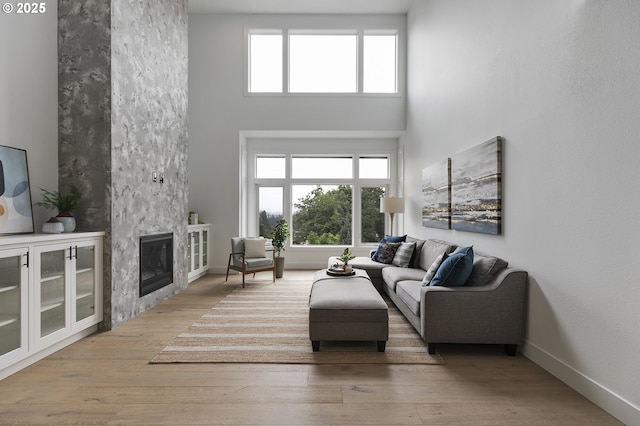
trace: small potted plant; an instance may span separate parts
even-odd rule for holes
[[[349,264],[348,266],[348,262],[356,257],[352,253],[351,249],[349,248],[345,248],[343,252],[338,258],[339,261],[343,263],[343,268],[345,273],[350,273],[354,270],[353,269]]]
[[[42,192],[42,200],[35,205],[46,208],[53,209],[58,211],[56,218],[63,223],[64,228],[64,232],[71,232],[75,229],[76,223],[75,219],[70,212],[72,210],[77,206],[82,196],[78,188],[74,185],[72,185],[68,193],[64,195],[58,191],[50,191],[43,188],[40,188]]]
[[[284,268],[284,256],[281,256],[281,252],[285,250],[285,243],[288,238],[290,234],[287,222],[285,219],[280,219],[274,228],[272,242],[272,244],[275,250],[276,258],[276,278],[280,278],[283,276]]]

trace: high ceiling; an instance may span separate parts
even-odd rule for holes
[[[272,13],[279,14],[290,13],[313,14],[406,14],[413,0],[189,0],[189,13]]]

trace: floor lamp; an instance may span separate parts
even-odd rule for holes
[[[384,197],[380,199],[380,212],[385,213],[389,213],[391,221],[390,235],[393,235],[393,227],[394,215],[397,213],[404,213],[404,199],[400,197]]]

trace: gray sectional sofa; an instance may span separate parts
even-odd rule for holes
[[[349,262],[355,268],[366,269],[378,291],[385,293],[419,333],[427,344],[429,353],[435,353],[437,343],[504,344],[508,355],[514,355],[523,337],[528,272],[517,268],[509,267],[506,261],[497,257],[475,252],[471,274],[463,287],[432,286],[424,285],[422,281],[428,269],[442,252],[450,254],[459,249],[455,244],[433,239],[423,240],[407,237],[407,242],[416,242],[416,250],[408,268],[380,263],[368,257],[358,257]],[[336,264],[336,258],[329,258],[328,265]]]

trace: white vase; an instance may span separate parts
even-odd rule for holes
[[[61,233],[64,231],[64,227],[62,223],[55,217],[51,217],[48,221],[43,224],[42,231],[43,233],[56,234]]]
[[[69,233],[74,231],[76,227],[76,221],[74,217],[72,216],[56,216],[57,220],[61,223],[62,223],[64,229],[63,233]]]

